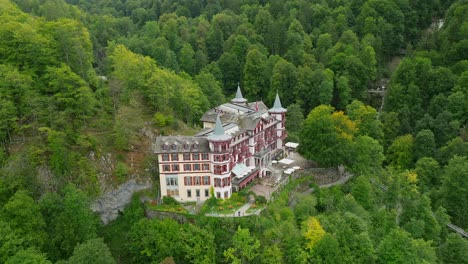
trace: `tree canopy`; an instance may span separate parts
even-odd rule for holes
[[[467,229],[468,81],[467,0],[433,1],[361,0],[357,1],[255,0],[209,1],[157,0],[98,1],[86,0],[0,0],[0,202],[0,263],[127,263],[131,262],[202,263],[404,263],[466,263],[466,240],[448,233],[447,222]],[[343,166],[353,176],[346,185],[325,189],[317,188],[309,172],[284,187],[258,216],[242,218],[212,218],[199,215],[187,217],[187,221],[147,219],[143,212],[152,206],[137,199],[112,223],[103,227],[89,205],[105,191],[133,178],[152,181],[156,190],[159,177],[155,158],[148,153],[152,135],[191,134],[201,127],[200,117],[207,111],[233,97],[238,84],[249,101],[263,100],[270,107],[277,92],[287,110],[286,125],[289,141],[299,142],[299,153],[323,167]]]

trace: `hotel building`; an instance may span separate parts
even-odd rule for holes
[[[171,196],[180,202],[193,201],[204,201],[211,196],[210,189],[217,198],[229,198],[233,191],[237,191],[243,188],[257,177],[262,177],[271,173],[269,165],[276,156],[283,154],[284,140],[286,136],[285,125],[285,118],[286,110],[282,107],[280,99],[277,93],[272,109],[268,109],[262,101],[248,103],[242,94],[239,86],[235,98],[229,103],[225,103],[206,112],[201,119],[204,128],[194,136],[158,136],[153,147],[154,153],[158,155],[161,196]]]

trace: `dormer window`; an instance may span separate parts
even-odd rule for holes
[[[198,149],[198,142],[195,142],[193,145],[193,149]]]
[[[171,145],[171,149],[173,150],[177,150],[177,143],[176,145],[175,143]]]
[[[184,150],[188,150],[189,148],[189,144],[187,141],[186,144],[185,142],[183,146]]]
[[[162,149],[164,150],[168,150],[168,143],[166,142],[162,145]]]

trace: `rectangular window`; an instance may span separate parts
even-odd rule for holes
[[[222,166],[218,165],[215,165],[214,168],[214,174],[219,174],[217,175],[222,174]]]
[[[222,187],[225,187],[230,185],[230,178],[226,178],[222,179]]]
[[[200,171],[200,164],[193,164],[193,170],[196,171]]]
[[[202,160],[209,160],[209,154],[207,153],[202,153]]]
[[[193,160],[199,160],[200,158],[199,154],[198,153],[194,153],[196,154],[193,154]]]
[[[184,164],[184,171],[191,171],[191,164]]]
[[[202,170],[205,171],[209,171],[209,168],[210,170],[209,164],[202,164]]]
[[[203,176],[203,185],[210,185],[210,176]]]
[[[170,165],[163,165],[163,171],[165,172],[170,171]]]
[[[228,191],[225,191],[224,194],[224,198],[228,198]]]
[[[189,161],[190,159],[190,154],[183,154],[183,160],[185,161]]]
[[[215,178],[214,181],[214,186],[217,187],[221,187],[221,179],[219,179]]]
[[[187,197],[189,197],[190,198],[192,194],[191,195],[191,190],[187,190]]]
[[[221,198],[221,193],[219,192],[217,192],[216,195],[218,199]]]
[[[191,186],[192,184],[192,177],[188,176],[184,177],[184,184],[187,186]]]
[[[196,176],[195,179],[195,185],[201,185],[201,177],[200,176]]]
[[[162,161],[169,161],[169,154],[163,154],[162,157]]]
[[[198,189],[196,189],[196,197],[200,197],[200,190]]]
[[[172,161],[178,161],[178,154],[173,154],[171,155],[172,157],[171,156]]]
[[[168,189],[167,192],[167,196],[179,196],[179,190],[177,189]]]
[[[176,176],[170,176],[166,177],[166,186],[178,186],[178,177]]]
[[[205,193],[205,197],[209,197],[209,189],[205,189],[204,191]]]
[[[176,165],[172,165],[172,171],[179,171],[179,165],[175,164]]]

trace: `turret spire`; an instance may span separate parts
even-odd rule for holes
[[[246,103],[247,101],[247,99],[243,98],[243,96],[240,88],[240,84],[238,82],[238,85],[235,98],[230,102],[235,103]]]
[[[208,140],[215,141],[224,141],[232,139],[230,138],[232,137],[228,134],[226,134],[224,129],[219,115],[217,115],[214,128],[212,134],[211,133],[208,137]]]
[[[277,91],[273,107],[270,110],[269,108],[269,112],[273,112],[278,113],[286,112],[287,110],[282,107],[282,106],[278,92],[279,91]]]
[[[215,126],[213,131],[213,135],[217,136],[221,136],[225,134],[225,132],[220,119],[219,115],[217,115],[215,123]]]

